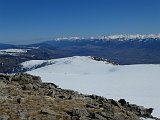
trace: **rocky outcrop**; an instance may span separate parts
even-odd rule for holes
[[[92,56],[91,59],[95,60],[96,61],[102,61],[107,63],[105,64],[111,63],[113,65],[118,65],[118,64],[110,60],[106,59],[105,59],[101,57]]]
[[[132,104],[130,104],[123,99],[116,101],[112,99],[108,99],[95,95],[84,95],[74,91],[70,90],[61,89],[56,85],[52,83],[43,83],[39,77],[30,75],[29,74],[19,73],[20,74],[10,75],[0,74],[0,120],[140,120],[140,118],[148,118],[159,119],[152,116],[151,114],[153,110],[152,108],[146,108]]]

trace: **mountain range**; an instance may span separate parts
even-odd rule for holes
[[[124,65],[137,64],[159,64],[160,62],[160,34],[141,35],[137,34],[138,35],[119,35],[105,36],[99,37],[81,38],[77,37],[63,38],[58,38],[54,40],[50,40],[43,42],[34,44],[26,45],[16,45],[0,44],[0,72],[6,73],[10,73],[14,72],[19,71],[18,65],[22,62],[30,60],[43,60],[59,58],[77,56],[93,56],[103,58],[116,64]],[[19,49],[20,52],[16,51],[15,50]],[[22,52],[23,51],[27,51],[26,52]]]
[[[28,91],[28,87],[33,93],[39,85],[39,91],[34,94],[41,94],[44,84],[38,83],[32,85],[32,79],[40,77],[30,76],[33,75],[40,76],[43,80],[43,82],[51,83],[53,85],[57,84],[61,87],[65,89],[72,89],[84,94],[97,94],[104,97],[111,98],[116,100],[121,99],[120,103],[125,101],[124,99],[131,102],[136,110],[136,114],[139,119],[150,118],[146,120],[153,120],[151,118],[158,120],[160,109],[159,103],[160,97],[157,91],[159,91],[160,55],[160,34],[152,34],[148,35],[118,35],[84,38],[75,37],[65,38],[59,38],[39,43],[27,45],[20,45],[0,44],[0,73],[17,73],[8,76],[4,74],[0,74],[2,92],[8,95],[13,91],[6,93],[7,85],[5,88],[3,84],[12,86],[17,85],[13,88],[20,88],[18,92],[23,97],[23,89]],[[51,92],[53,93],[58,92],[58,100],[62,100],[67,97],[67,101],[72,98],[67,95],[67,96],[63,97],[57,88]],[[46,114],[48,118],[51,110],[47,108],[35,114],[39,115],[39,113]],[[111,103],[118,105],[118,109],[122,112],[117,113],[127,113],[122,111],[123,107],[121,107],[117,101],[111,100]],[[18,111],[11,117],[15,117],[17,113],[23,118],[25,113],[22,111]],[[21,98],[15,98],[17,104],[21,104]],[[98,119],[104,119],[106,116],[99,114]],[[149,113],[148,115],[148,110],[142,106],[138,106],[134,104],[143,105],[149,109]],[[51,91],[49,83],[46,90],[45,88],[44,91],[48,90]],[[93,118],[98,118],[88,114],[86,117]],[[125,102],[126,107],[131,105],[127,102]],[[128,116],[128,111],[130,111],[130,107],[126,109]],[[70,117],[75,117],[71,111]],[[11,116],[2,116],[2,118],[8,118]],[[81,118],[79,113],[77,118]],[[6,110],[5,107],[0,111]],[[9,101],[10,97],[5,100]],[[18,84],[14,82],[18,80]],[[67,93],[64,89],[63,93]],[[12,106],[15,102],[13,100]],[[44,104],[49,103],[45,101]],[[69,112],[64,111],[65,114]],[[21,83],[25,81],[25,84]],[[76,95],[82,95],[81,93]],[[153,111],[153,117],[151,114]]]

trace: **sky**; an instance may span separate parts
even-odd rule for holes
[[[54,39],[58,37],[62,37],[77,36],[85,37],[105,35],[118,34],[141,34],[160,33],[160,0],[0,0],[0,43],[21,44],[27,44],[39,42]]]

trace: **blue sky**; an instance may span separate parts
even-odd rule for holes
[[[141,33],[139,34],[160,33],[160,0],[0,0],[0,43],[4,43],[25,44],[39,42],[59,37],[76,36],[81,36],[85,37],[92,36],[96,36],[108,34],[134,34]]]

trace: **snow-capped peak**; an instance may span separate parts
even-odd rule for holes
[[[61,38],[56,38],[57,41],[62,40],[77,40],[86,39],[82,37],[59,37]]]
[[[158,38],[156,39],[160,39],[160,34],[133,34],[135,35],[129,34],[121,34],[119,35],[113,35],[103,36],[102,39],[120,39],[124,40],[135,39],[146,39],[150,38],[154,39]]]
[[[95,37],[85,37],[87,38],[81,37],[63,37],[55,39],[58,41],[63,40],[83,40],[81,39],[85,40],[83,39],[89,39],[93,40],[93,39],[108,40],[129,40],[134,39],[132,40],[137,39],[160,39],[160,33],[158,34],[122,34],[108,35],[101,36]]]

